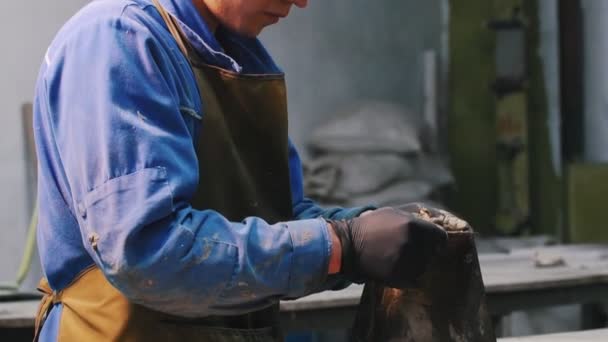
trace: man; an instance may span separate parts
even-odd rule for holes
[[[300,158],[288,138],[284,76],[256,37],[263,28],[285,18],[293,5],[304,8],[308,0],[98,0],[85,7],[62,28],[48,50],[37,83],[35,103],[35,132],[40,163],[39,182],[40,218],[38,241],[45,277],[39,288],[45,293],[37,322],[40,341],[261,341],[280,339],[277,317],[278,300],[296,298],[351,282],[374,280],[401,287],[419,276],[447,236],[438,226],[416,219],[412,214],[392,208],[322,209],[303,196]]]

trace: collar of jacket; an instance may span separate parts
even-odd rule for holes
[[[176,18],[185,35],[194,48],[206,63],[239,73],[260,74],[278,74],[282,73],[258,38],[247,38],[220,26],[214,35],[198,12],[192,0],[159,0],[163,7]]]

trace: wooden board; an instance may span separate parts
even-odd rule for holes
[[[600,329],[598,330],[592,330],[584,331],[542,335],[522,337],[506,338],[498,339],[499,342],[603,342],[608,341],[608,329]]]

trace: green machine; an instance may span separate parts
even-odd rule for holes
[[[567,187],[564,176],[571,173],[562,170],[561,155],[562,146],[555,146],[553,123],[548,103],[555,105],[556,98],[548,96],[546,80],[559,83],[544,73],[548,71],[539,52],[541,45],[539,1],[509,0],[487,1],[452,1],[450,38],[450,110],[448,118],[449,150],[457,187],[450,198],[451,207],[474,224],[482,235],[524,236],[529,235],[551,235],[562,241],[568,238],[569,214],[567,208],[572,201],[566,201]],[[571,47],[563,45],[560,52],[556,47],[555,57],[565,51],[577,51]],[[575,101],[580,95],[562,97],[562,102]],[[571,116],[581,115],[580,109],[570,109]],[[561,1],[560,6],[572,6],[570,1]],[[563,14],[569,11],[560,8],[560,26]],[[562,119],[563,126],[568,125],[571,121]],[[577,83],[568,83],[568,87],[577,87]],[[563,127],[562,131],[568,131],[571,127]],[[564,103],[557,103],[558,107],[564,107]],[[571,73],[580,75],[580,70]]]
[[[590,164],[576,163],[568,166],[567,173],[567,219],[569,238],[570,242],[587,243],[604,243],[608,242],[608,230],[606,226],[607,222],[603,214],[608,212],[608,203],[606,197],[608,197],[608,164]]]

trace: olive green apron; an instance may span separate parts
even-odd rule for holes
[[[202,63],[184,36],[176,22],[156,0],[152,0],[181,50],[189,60],[195,74],[204,108],[199,139],[196,145],[200,179],[198,189],[191,203],[196,210],[214,209],[232,221],[239,221],[249,216],[260,217],[271,223],[292,219],[292,209],[289,176],[286,91],[283,75],[241,75]],[[62,303],[63,307],[59,329],[58,341],[224,341],[228,342],[277,341],[282,339],[278,325],[278,305],[251,314],[226,317],[206,317],[198,319],[185,319],[153,311],[131,303],[108,282],[99,268],[93,267],[85,270],[65,290],[53,292],[44,278],[38,287],[45,295],[41,303],[36,323],[37,337],[45,317],[54,303]]]

